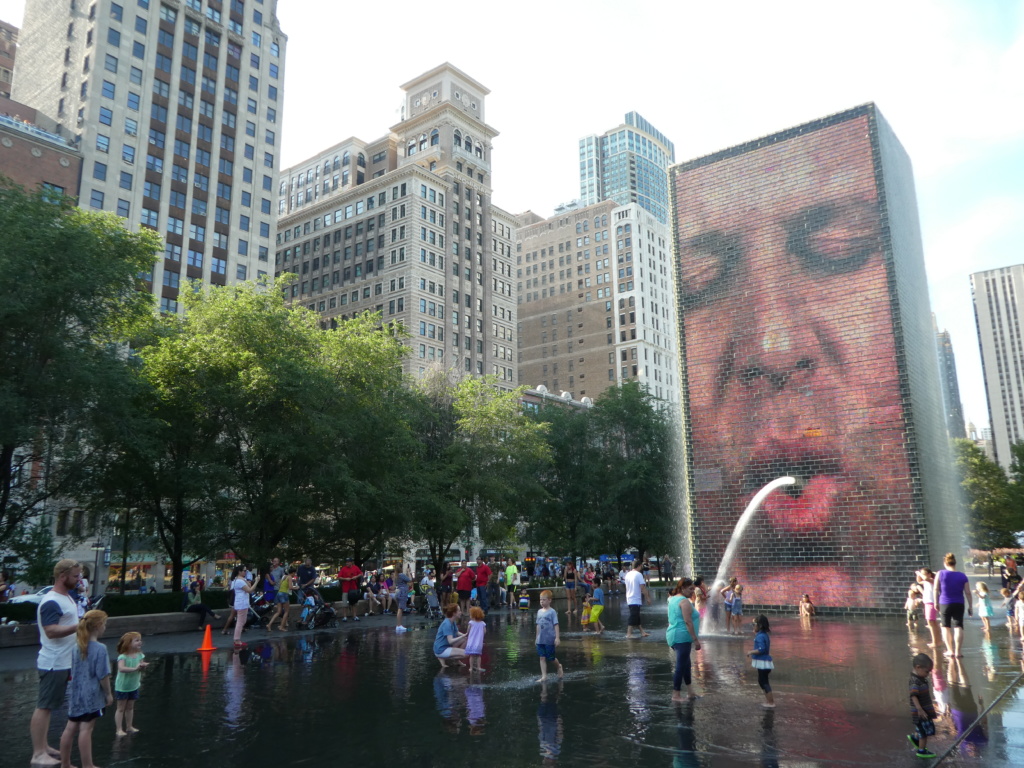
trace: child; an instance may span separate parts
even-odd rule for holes
[[[909,587],[905,603],[906,621],[906,626],[912,629],[916,628],[916,623],[919,616],[920,609],[923,604],[919,585],[916,582]]]
[[[752,659],[752,667],[757,669],[758,679],[758,684],[764,692],[766,700],[762,707],[771,709],[775,707],[773,693],[769,681],[770,672],[774,667],[770,651],[770,626],[767,617],[761,614],[753,622],[755,635],[754,644],[754,650],[747,655]]]
[[[141,651],[142,645],[141,635],[137,632],[128,632],[123,635],[118,644],[117,671],[115,682],[115,696],[117,703],[114,718],[116,736],[124,736],[129,733],[137,733],[138,729],[133,727],[134,708],[135,702],[139,697],[141,670],[148,666]]]
[[[743,585],[736,585],[733,591],[733,596],[731,610],[731,618],[727,617],[730,628],[730,634],[742,634],[741,623],[743,613],[742,608],[743,603],[742,599]],[[734,632],[730,627],[735,626]]]
[[[557,612],[551,608],[552,591],[548,590],[543,590],[540,595],[541,607],[537,613],[536,626],[536,643],[537,651],[540,661],[541,676],[537,682],[544,682],[547,677],[547,662],[552,661],[557,667],[559,679],[565,675],[563,667],[556,657],[556,648],[560,643],[560,633],[558,623]]]
[[[77,731],[80,757],[83,768],[95,768],[92,757],[92,734],[96,719],[102,715],[104,706],[109,706],[113,701],[110,685],[110,664],[105,646],[98,639],[106,629],[107,613],[97,610],[92,610],[85,613],[77,628],[77,652],[73,656],[71,681],[69,687],[68,721],[60,741],[61,768],[70,768],[72,744]]]
[[[484,615],[482,608],[474,606],[470,611],[470,620],[468,626],[468,637],[465,648],[466,655],[469,660],[469,672],[482,672],[486,670],[480,666],[485,628]]]
[[[978,614],[981,619],[983,627],[983,631],[987,634],[990,630],[990,619],[994,614],[990,601],[988,588],[986,582],[978,582],[976,586],[975,591],[978,597]]]
[[[530,599],[529,594],[526,589],[522,589],[519,593],[519,609],[527,612],[530,608]]]
[[[1004,597],[1001,607],[1005,609],[1007,619],[1006,623],[1011,635],[1015,632],[1016,628],[1015,613],[1014,606],[1015,600],[1011,599],[1011,594],[1009,588],[1002,588],[999,593]]]
[[[913,668],[909,683],[909,696],[915,733],[908,735],[908,739],[915,747],[917,757],[924,759],[934,758],[935,754],[927,749],[927,738],[936,734],[933,721],[936,717],[929,688],[928,677],[932,670],[933,664],[932,660],[927,654],[919,653],[913,657],[912,664]]]
[[[803,594],[801,600],[798,605],[799,615],[801,618],[806,617],[813,617],[816,613],[816,608],[808,594]]]
[[[581,623],[583,632],[589,633],[589,626],[591,622],[591,598],[589,594],[583,598],[582,604]]]
[[[601,635],[605,628],[600,619],[604,609],[603,601],[604,593],[601,585],[603,581],[599,578],[595,578],[593,595],[592,593],[590,600],[590,625],[596,627],[596,634]]]

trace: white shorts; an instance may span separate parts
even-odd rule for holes
[[[435,654],[437,658],[450,658],[453,648],[449,647],[439,654]]]

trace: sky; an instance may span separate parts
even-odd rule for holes
[[[484,119],[499,132],[491,152],[495,204],[515,214],[528,209],[549,217],[555,205],[578,197],[578,139],[619,126],[626,112],[636,110],[675,143],[677,162],[690,159],[869,101],[875,102],[902,142],[914,167],[932,310],[952,338],[965,417],[980,428],[989,422],[969,282],[970,273],[1024,262],[1024,0],[872,0],[858,1],[624,0],[481,2],[444,5],[394,0],[382,9],[335,0],[278,0],[278,18],[288,39],[281,167],[293,165],[350,136],[377,139],[399,120],[400,85],[447,60],[489,88]],[[20,25],[25,0],[0,0],[0,18]]]

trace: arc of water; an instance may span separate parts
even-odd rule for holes
[[[768,483],[755,494],[738,520],[731,538],[721,562],[712,588],[717,588],[720,584],[724,584],[736,552],[743,534],[749,522],[767,496],[776,489],[783,486],[796,484],[796,479],[790,476],[784,476],[776,479]]]

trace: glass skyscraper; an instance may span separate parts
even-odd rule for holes
[[[584,207],[606,200],[611,200],[621,205],[636,203],[651,213],[662,223],[667,224],[669,214],[668,167],[675,162],[674,144],[637,112],[628,112],[623,124],[601,135],[591,135],[580,139],[580,195]]]

